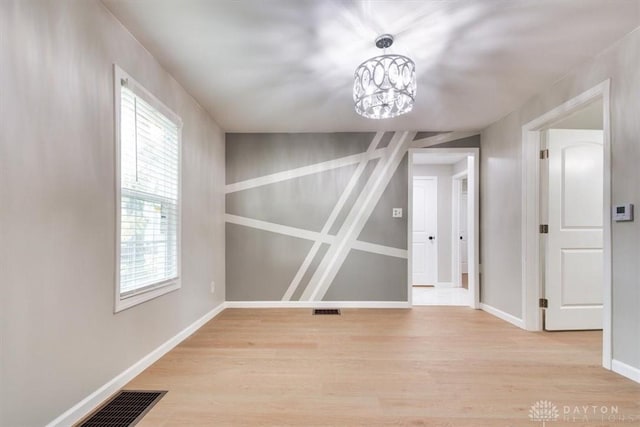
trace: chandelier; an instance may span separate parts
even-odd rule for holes
[[[377,47],[385,50],[383,55],[374,57],[362,63],[355,71],[353,94],[355,105],[355,111],[366,118],[377,119],[392,118],[410,112],[414,105],[416,90],[415,63],[407,57],[394,54],[386,54],[386,49],[393,44],[393,36],[385,34],[378,37],[375,42]]]

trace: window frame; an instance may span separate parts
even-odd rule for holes
[[[182,244],[181,240],[182,232],[182,135],[183,123],[180,117],[117,65],[114,63],[114,82],[115,164],[115,261],[115,295],[114,314],[181,288]],[[177,202],[176,248],[177,254],[176,277],[156,282],[134,291],[121,293],[120,273],[121,261],[121,212],[122,206],[121,165],[121,90],[123,80],[127,82],[127,88],[177,125],[178,135],[177,139],[178,151]]]

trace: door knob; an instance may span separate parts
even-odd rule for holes
[[[429,240],[433,240],[436,238],[433,236],[429,236],[428,238]]]

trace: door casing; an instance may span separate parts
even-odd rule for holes
[[[468,227],[469,251],[468,255],[469,299],[469,307],[480,310],[480,289],[479,274],[480,270],[479,257],[479,202],[480,198],[479,177],[479,168],[480,152],[479,148],[409,148],[407,183],[408,181],[408,205],[407,220],[409,225],[407,226],[408,242],[407,283],[409,305],[412,305],[412,248],[413,244],[412,231],[412,217],[413,203],[412,199],[413,189],[413,156],[417,153],[465,153],[468,157],[468,196],[470,209],[468,211]]]
[[[540,150],[542,146],[542,131],[549,127],[554,123],[572,114],[598,99],[603,100],[603,147],[604,153],[603,226],[603,339],[602,366],[611,370],[612,354],[612,339],[611,334],[612,306],[611,227],[611,152],[610,109],[610,78],[603,82],[573,98],[522,126],[522,221],[521,226],[522,240],[522,325],[526,330],[539,331],[543,330],[541,310],[538,303],[542,293],[542,282],[541,241],[539,232],[541,199],[540,194]]]

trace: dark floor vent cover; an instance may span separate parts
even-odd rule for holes
[[[82,427],[128,427],[133,426],[139,422],[144,416],[167,392],[165,391],[143,391],[123,390],[82,423],[79,425]]]
[[[314,315],[339,315],[341,314],[339,309],[314,309],[313,312]]]

